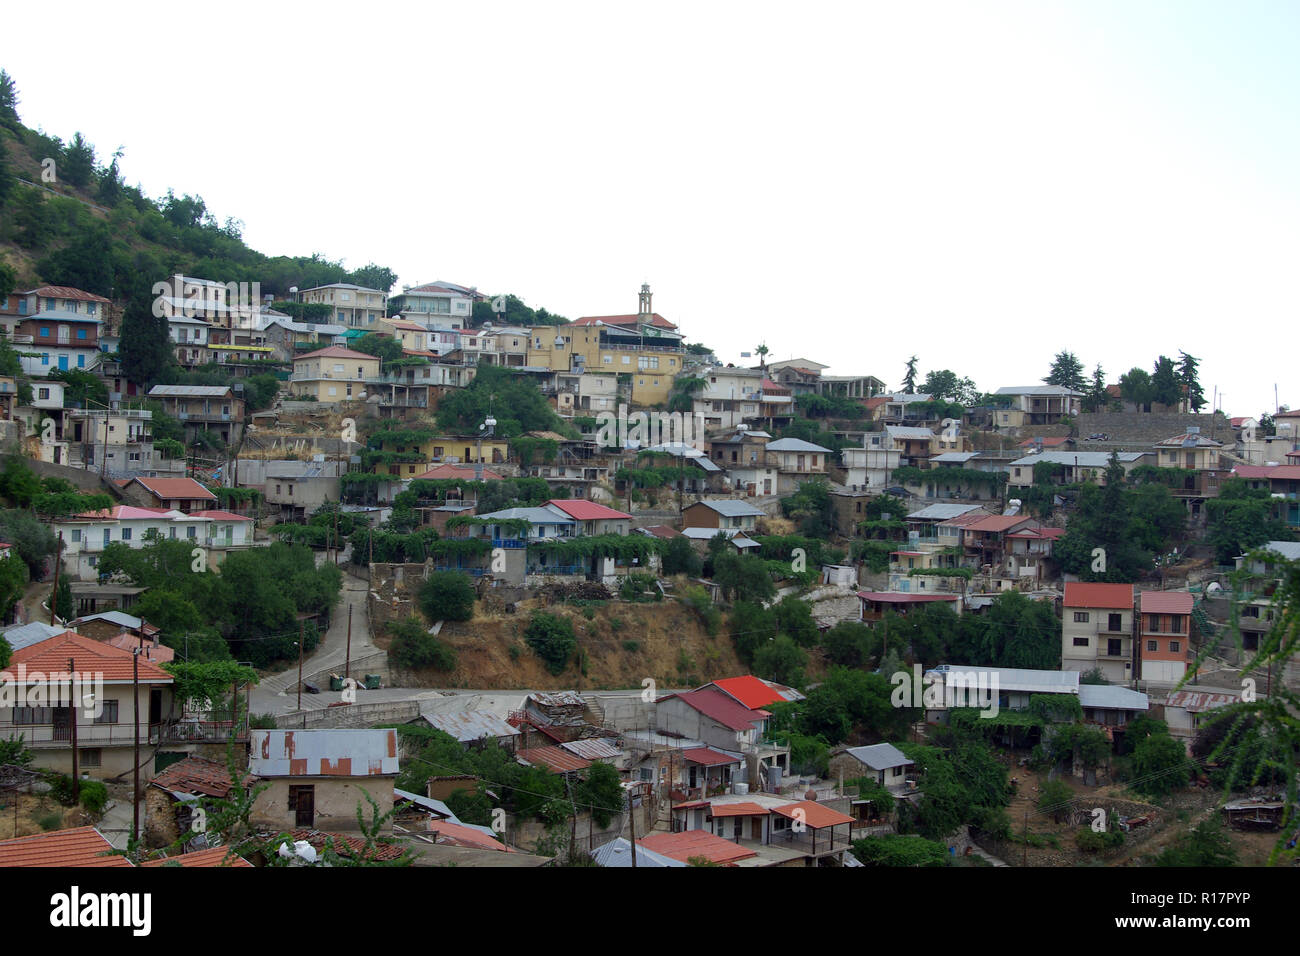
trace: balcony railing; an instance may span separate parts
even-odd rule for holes
[[[71,725],[0,723],[0,740],[22,735],[26,746],[36,749],[68,747],[71,743]],[[133,744],[135,737],[134,725],[130,723],[97,723],[82,714],[77,715],[77,738],[78,748]],[[165,723],[148,724],[142,722],[140,726],[140,742],[155,745],[162,742]]]

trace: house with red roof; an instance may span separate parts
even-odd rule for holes
[[[211,509],[217,502],[217,496],[193,478],[156,478],[135,477],[131,484],[143,490],[150,500],[150,506],[170,511],[189,513],[204,509]]]
[[[52,371],[85,370],[95,367],[100,359],[99,342],[104,310],[111,300],[73,287],[43,286],[18,294],[19,320],[15,327],[15,343],[29,346],[19,350],[23,371],[31,377],[44,377]]]
[[[1244,479],[1249,488],[1267,490],[1274,500],[1277,514],[1291,529],[1300,529],[1300,464],[1255,466],[1239,465],[1232,469],[1233,475]]]
[[[173,715],[172,678],[157,662],[137,657],[132,651],[68,631],[15,650],[8,665],[0,674],[0,685],[7,685],[5,695],[0,698],[0,740],[23,736],[39,767],[70,773],[73,768],[74,727],[78,771],[96,778],[116,777],[131,772],[136,731],[134,689],[138,685],[139,736],[142,746],[157,746],[165,737]]]
[[[1143,591],[1140,597],[1140,619],[1138,653],[1141,680],[1172,684],[1181,680],[1194,659],[1191,646],[1193,594],[1183,591]]]
[[[631,515],[608,507],[599,503],[585,499],[551,499],[545,505],[556,509],[576,522],[575,532],[580,535],[603,535],[608,534],[627,535],[630,531]]]
[[[658,732],[679,739],[693,741],[712,751],[727,755],[739,754],[744,757],[744,778],[753,792],[773,788],[790,769],[788,745],[781,745],[767,738],[766,733],[771,713],[762,707],[751,708],[740,702],[737,693],[755,700],[768,695],[747,682],[741,682],[728,691],[711,684],[697,690],[671,694],[658,699],[655,706],[655,721]]]
[[[1133,679],[1134,589],[1133,584],[1068,582],[1065,586],[1062,608],[1062,670],[1084,672],[1099,669],[1109,682],[1126,682]]]
[[[650,835],[651,849],[669,856],[674,854],[707,855],[709,859],[722,865],[759,866],[814,866],[843,859],[850,849],[854,817],[815,799],[794,800],[775,794],[754,794],[722,794],[704,799],[679,802],[672,807],[674,833],[662,835],[680,837],[678,842],[656,838],[659,834]]]

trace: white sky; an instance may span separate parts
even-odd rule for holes
[[[1294,56],[1300,6],[1283,3],[726,3],[556,3],[79,4],[7,4],[0,62],[18,81],[23,121],[66,139],[80,129],[105,157],[124,145],[123,175],[155,198],[170,188],[202,196],[216,216],[243,219],[248,244],[270,255],[320,253],[354,268],[372,260],[396,270],[402,284],[443,279],[515,295],[569,317],[634,311],[640,282],[651,282],[657,310],[730,361],[765,340],[774,359],[802,356],[830,365],[832,374],[874,374],[896,387],[908,355],[918,353],[920,370],[950,368],[986,389],[1038,382],[1061,347],[1105,368],[1109,380],[1181,348],[1200,357],[1207,400],[1217,383],[1230,415],[1272,409],[1274,382],[1294,407],[1297,296],[1300,61]]]

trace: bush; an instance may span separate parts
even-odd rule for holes
[[[1132,769],[1135,779],[1132,785],[1135,790],[1150,796],[1158,797],[1171,793],[1187,784],[1191,769],[1183,743],[1167,734],[1153,734],[1137,744],[1133,757]]]
[[[698,577],[702,571],[703,561],[692,544],[690,539],[684,536],[680,536],[670,539],[661,559],[664,575],[684,574],[693,577]]]
[[[249,726],[253,729],[276,729],[277,725],[274,715],[268,714],[252,714],[249,719]]]
[[[1099,852],[1121,846],[1124,842],[1124,833],[1117,829],[1102,831],[1096,831],[1089,827],[1084,827],[1076,833],[1075,840],[1077,847],[1084,852]]]
[[[393,637],[389,650],[389,659],[399,667],[411,669],[422,668],[431,668],[441,671],[453,671],[457,662],[455,651],[436,636],[428,633],[417,618],[411,617],[404,621],[396,621],[388,623],[387,630]]]
[[[658,589],[656,579],[653,574],[637,572],[627,574],[620,586],[620,598],[625,601],[638,603],[662,600],[662,592]]]
[[[58,829],[62,826],[62,815],[56,812],[50,812],[39,816],[36,821],[43,831],[50,831]]]
[[[469,576],[456,571],[433,572],[421,584],[418,591],[417,600],[420,608],[430,622],[444,621],[469,621],[473,617],[475,597],[475,591]]]
[[[532,649],[545,663],[550,674],[557,675],[563,672],[577,646],[576,637],[571,623],[566,619],[544,612],[534,612],[525,631],[525,640]]]
[[[25,735],[19,734],[17,738],[10,738],[6,740],[0,740],[0,765],[14,765],[22,767],[30,767],[35,755],[25,747]]]
[[[856,859],[865,866],[878,867],[937,867],[949,865],[948,854],[945,844],[915,836],[888,835],[880,837],[870,837],[852,842],[851,851]]]
[[[89,812],[96,815],[102,814],[108,798],[107,788],[102,782],[93,780],[82,780],[80,787],[80,805]]]
[[[622,646],[625,651],[632,653],[636,653],[640,648],[639,642],[632,640],[627,640],[622,642]]]
[[[794,687],[801,687],[804,682],[804,669],[808,660],[807,654],[789,637],[783,634],[759,647],[753,657],[753,670],[756,676]]]
[[[44,780],[50,787],[50,796],[64,806],[72,806],[75,802],[73,798],[73,778],[69,775],[51,771],[44,774]]]

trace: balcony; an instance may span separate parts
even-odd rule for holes
[[[135,738],[134,724],[128,722],[98,724],[79,713],[77,723],[77,747],[128,746],[133,745]],[[71,747],[71,725],[37,724],[21,725],[5,723],[0,725],[0,738],[23,736],[25,745],[32,749],[54,749]],[[140,726],[140,744],[158,745],[164,738],[166,724],[146,724],[142,722]]]

